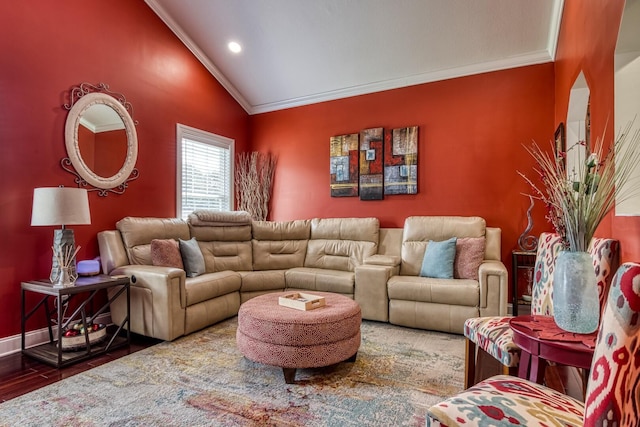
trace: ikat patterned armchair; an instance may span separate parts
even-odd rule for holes
[[[500,425],[541,426],[604,426],[627,427],[640,426],[640,263],[624,263],[617,271],[609,292],[598,335],[587,387],[585,403],[546,387],[517,377],[502,375],[492,377],[430,408],[426,414],[426,427],[445,426],[496,426]]]
[[[509,317],[501,317],[496,316],[466,319],[464,326],[464,332],[466,343],[465,389],[474,384],[476,360],[476,346],[498,360],[503,366],[503,374],[514,373],[519,363],[520,349],[513,341],[513,334],[509,325]],[[563,245],[559,234],[545,232],[540,235],[536,257],[532,290],[531,313],[537,315],[553,315],[553,305],[552,301],[553,291],[552,281],[556,257]],[[604,306],[612,275],[617,265],[618,251],[618,241],[610,239],[593,238],[589,248],[595,270],[600,298],[600,307]]]

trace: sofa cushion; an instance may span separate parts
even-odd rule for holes
[[[205,264],[203,255],[196,239],[192,237],[192,239],[187,240],[179,239],[179,246],[186,275],[188,277],[195,277],[205,273]]]
[[[400,271],[401,275],[415,276],[419,274],[427,244],[429,240],[442,241],[454,237],[460,238],[469,237],[485,237],[486,227],[485,219],[478,217],[427,216],[414,216],[406,218],[403,231],[401,254],[402,261]]]
[[[375,254],[376,246],[373,242],[344,240],[326,240],[322,239],[316,240],[311,239],[307,245],[307,251],[304,263],[305,267],[353,272],[357,266],[363,265],[365,259]]]
[[[479,283],[473,280],[457,279],[446,279],[428,278],[412,276],[391,276],[388,281],[388,291],[389,299],[437,303],[461,306],[477,306],[479,301]]]
[[[426,277],[448,279],[452,279],[454,270],[454,262],[456,255],[456,237],[451,238],[441,242],[429,241],[424,256],[419,276]]]
[[[239,271],[252,271],[252,245],[250,240],[247,241],[199,241],[200,246],[205,260],[205,268],[206,272],[215,272],[228,270]]]
[[[175,268],[184,269],[184,265],[182,259],[179,247],[179,243],[175,240],[171,239],[155,239],[151,241],[150,248],[152,263],[155,266],[173,267]]]
[[[478,237],[476,238],[458,238],[456,244],[456,254],[454,264],[454,278],[478,280],[479,268],[483,261],[485,256],[485,245],[486,239],[483,237]]]
[[[284,269],[303,266],[310,232],[310,220],[296,220],[279,222],[265,221],[253,221],[252,226],[253,238],[252,242],[253,270],[271,270]]]
[[[222,271],[224,272],[206,273],[193,278],[187,278],[185,282],[186,298],[186,304],[189,306],[219,297],[234,292],[239,291],[241,287],[241,277],[239,273],[231,271]]]
[[[275,290],[282,291],[286,288],[285,275],[286,270],[265,270],[263,271],[243,271],[239,272],[242,278],[241,292],[273,291]]]
[[[189,233],[189,228],[186,222],[180,219],[172,218],[130,217],[126,217],[116,223],[116,227],[120,233],[129,259],[129,264],[135,264],[152,265],[150,244],[153,239],[188,239],[191,237]]]
[[[195,237],[199,241],[251,241],[251,225],[221,226],[195,226],[189,223],[188,228],[189,228],[191,237]]]
[[[284,269],[303,266],[307,247],[307,240],[294,240],[276,241],[252,240],[253,270],[273,270]]]
[[[355,280],[355,273],[351,272],[324,269],[320,268],[311,268],[301,267],[287,270],[285,274],[286,288],[312,290],[352,295],[354,294]]]
[[[316,218],[311,221],[311,239],[347,240],[371,242],[377,246],[379,239],[379,220],[376,218],[332,218],[322,219]]]
[[[290,221],[252,221],[252,237],[256,240],[282,241],[293,240],[307,240],[310,238],[311,226],[311,220],[294,220]]]

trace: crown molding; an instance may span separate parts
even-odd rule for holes
[[[388,80],[332,91],[320,93],[314,95],[289,99],[271,103],[252,106],[249,114],[258,114],[334,100],[355,96],[363,95],[410,86],[428,83],[507,69],[552,62],[549,51],[544,50],[530,54],[454,68],[440,70],[397,79]]]
[[[550,57],[552,61],[555,61],[560,30],[561,24],[564,5],[564,0],[556,0],[553,5],[553,8],[550,25],[549,34],[548,44],[547,44]]]

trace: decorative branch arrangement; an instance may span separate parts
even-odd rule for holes
[[[269,205],[276,162],[276,157],[269,153],[251,152],[251,153],[239,153],[235,173],[235,187],[236,198],[238,205],[238,210],[243,210],[249,212],[253,220],[266,220],[269,212]]]
[[[632,131],[633,121],[623,129],[620,136],[605,150],[604,143],[604,135],[596,141],[595,147],[587,147],[588,153],[584,162],[578,165],[578,169],[568,174],[564,164],[567,152],[575,148],[583,149],[586,145],[586,141],[579,141],[565,152],[559,152],[557,156],[544,150],[534,143],[524,147],[537,163],[536,173],[542,183],[540,187],[524,174],[518,172],[529,184],[533,191],[533,198],[541,200],[547,206],[547,218],[564,242],[566,249],[585,252],[598,226],[604,218],[614,207],[616,203],[640,195],[640,182],[633,178],[633,171],[640,162],[640,130]]]
[[[75,258],[81,247],[80,245],[74,250],[72,245],[64,245],[56,249],[53,245],[52,247],[54,259],[58,265],[58,268],[55,267],[55,262],[50,276],[50,280],[54,285],[54,287],[60,287],[73,286],[78,276],[75,270]]]
[[[57,261],[60,268],[70,268],[75,260],[75,258],[81,247],[82,246],[78,246],[73,252],[73,247],[70,245],[65,245],[59,248],[57,252],[54,246],[51,247],[55,256]],[[62,252],[64,247],[64,253]]]

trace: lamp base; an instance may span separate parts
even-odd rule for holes
[[[73,229],[60,229],[54,230],[52,266],[50,276],[50,280],[54,287],[60,287],[73,286],[77,277],[75,257],[68,264],[67,268],[63,269],[64,266],[60,265],[60,259],[64,259],[66,256],[70,256],[74,254],[76,248]]]

